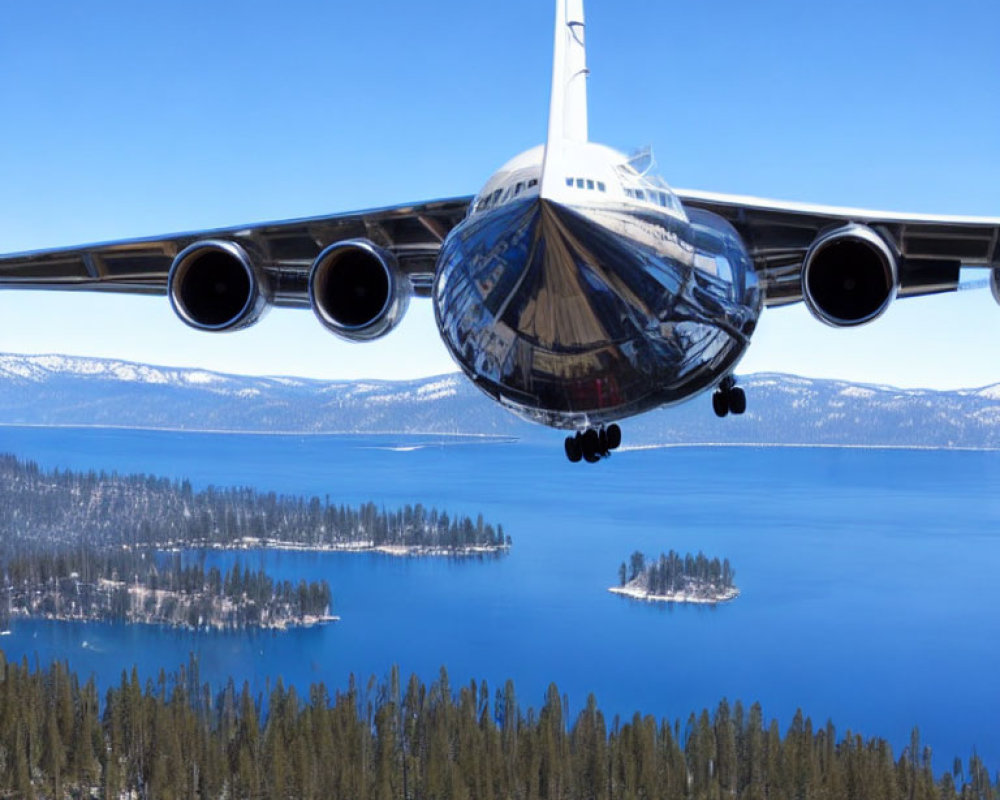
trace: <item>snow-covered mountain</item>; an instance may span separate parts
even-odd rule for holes
[[[562,435],[524,422],[497,407],[457,373],[422,380],[330,382],[295,378],[260,378],[80,357],[0,355],[0,425],[84,425],[265,432],[415,432],[505,435],[558,440]],[[912,390],[773,374],[754,374],[740,378],[749,399],[747,415],[719,420],[712,413],[708,397],[625,421],[625,441],[628,445],[695,442],[836,444],[1000,448],[1000,384],[978,389],[955,391]]]

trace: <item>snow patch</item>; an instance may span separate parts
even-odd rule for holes
[[[222,382],[224,379],[220,376],[212,373],[201,371],[193,371],[183,373],[183,380],[188,383],[193,384],[202,385]]]
[[[875,396],[877,394],[874,390],[859,386],[852,385],[843,389],[838,393],[842,396],[846,397],[867,399]]]

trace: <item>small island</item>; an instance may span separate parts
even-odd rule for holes
[[[689,553],[682,557],[671,549],[668,554],[661,554],[659,559],[649,559],[639,551],[633,552],[628,563],[622,562],[618,571],[619,584],[608,590],[613,593],[635,599],[655,602],[713,604],[730,601],[740,594],[733,582],[735,574],[728,559],[708,558],[700,551],[695,557]]]

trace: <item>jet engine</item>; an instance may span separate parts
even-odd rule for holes
[[[898,283],[898,259],[892,248],[880,235],[870,228],[862,225],[850,224],[823,234],[817,238],[809,249],[803,262],[802,279],[803,297],[811,313],[824,323],[836,327],[857,326],[873,320],[886,311],[896,294]]]
[[[995,301],[1000,305],[1000,268],[992,268],[990,275],[990,286],[992,295]]]
[[[183,322],[198,330],[215,332],[239,330],[257,322],[269,307],[270,289],[267,278],[241,246],[233,242],[217,240],[205,240],[192,244],[180,252],[174,260],[168,275],[168,294],[172,307]]]
[[[408,306],[411,291],[409,279],[400,271],[395,256],[364,238],[337,242],[323,250],[313,263],[309,278],[309,296],[312,309],[322,324],[336,335],[351,341],[367,341],[381,337],[394,328],[402,318]]]

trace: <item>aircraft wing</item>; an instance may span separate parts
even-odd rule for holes
[[[685,207],[703,209],[718,214],[732,223],[746,242],[764,287],[766,306],[776,306],[802,301],[801,273],[806,252],[821,233],[852,223],[866,225],[876,231],[899,252],[899,296],[904,297],[955,290],[958,286],[960,266],[1000,268],[1000,218],[915,215],[803,204],[688,190],[676,190],[677,195]]]
[[[438,250],[447,233],[464,217],[471,198],[458,198],[344,214],[251,225],[50,250],[0,255],[0,288],[71,289],[166,295],[168,271],[179,252],[196,241],[216,239],[237,243],[253,253],[270,279],[275,306],[308,307],[308,277],[311,263],[324,248],[335,242],[362,237],[391,252],[410,281],[415,295],[429,296]]]

